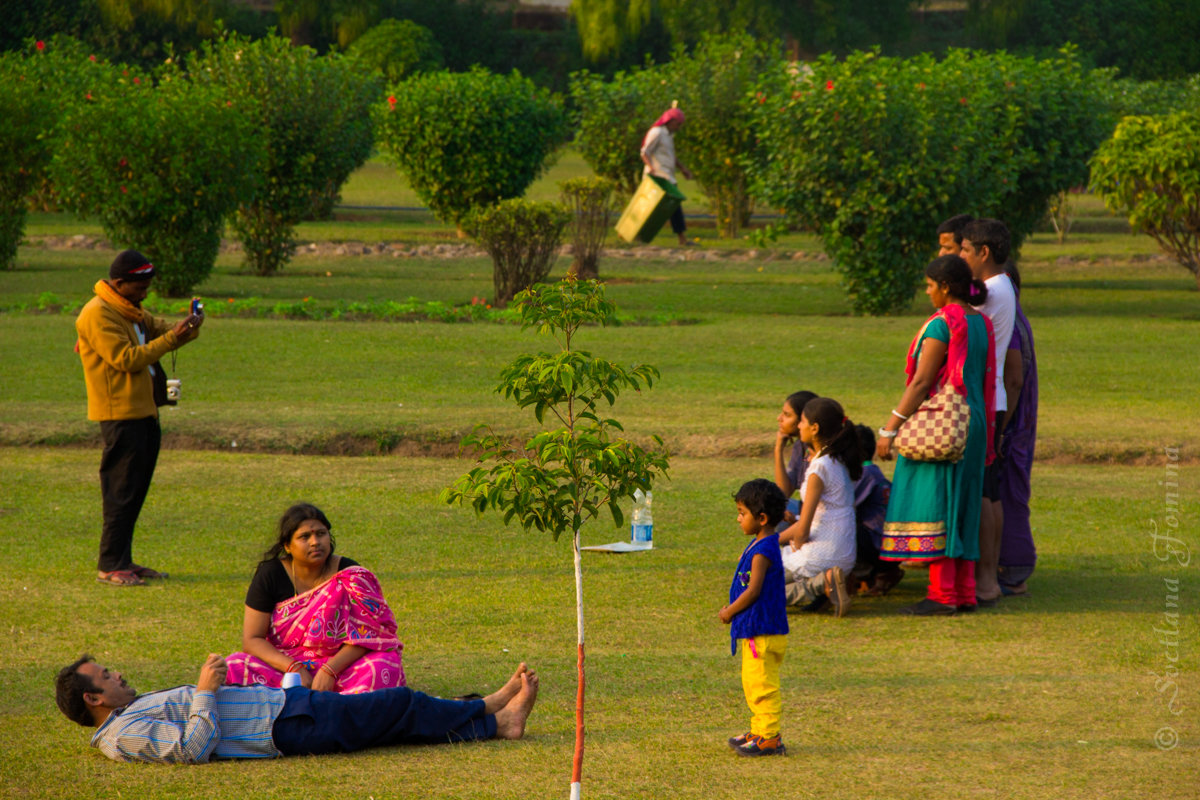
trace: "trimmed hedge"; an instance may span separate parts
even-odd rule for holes
[[[294,226],[313,211],[330,207],[347,178],[368,159],[374,142],[370,108],[379,92],[378,84],[341,55],[318,56],[310,47],[295,47],[283,37],[271,36],[254,41],[232,35],[205,45],[187,62],[188,73],[198,84],[209,85],[236,100],[244,115],[253,122],[267,155],[258,168],[258,191],[239,205],[232,227],[244,246],[248,265],[261,275],[272,275],[288,263],[295,249]]]
[[[545,169],[552,154],[567,138],[567,120],[558,99],[515,72],[498,76],[477,67],[465,73],[438,72],[419,75],[393,86],[387,99],[376,107],[377,134],[380,146],[409,181],[419,198],[442,220],[460,225],[470,210],[520,196]]]
[[[826,55],[811,64],[811,72],[789,65],[767,76],[753,102],[761,152],[752,166],[757,196],[789,215],[791,221],[819,231],[858,313],[883,314],[906,308],[919,284],[925,262],[936,253],[935,225],[956,213],[1004,219],[1012,233],[1014,252],[1043,216],[1051,196],[1086,180],[1088,158],[1113,126],[1096,79],[1068,52],[1050,61],[952,50],[943,61],[924,55],[909,59],[882,58],[876,53],[857,53],[841,61]]]

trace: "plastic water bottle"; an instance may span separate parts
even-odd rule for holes
[[[634,505],[631,517],[631,540],[632,544],[652,545],[653,539],[652,492],[644,492],[639,488],[634,495]]]
[[[302,685],[299,673],[293,672],[289,672],[282,675],[281,688],[286,689]]]

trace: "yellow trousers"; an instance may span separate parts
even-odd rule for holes
[[[769,739],[779,734],[782,705],[780,686],[780,668],[787,646],[787,635],[763,635],[748,639],[740,639],[742,651],[741,677],[747,703],[752,713],[751,733]]]

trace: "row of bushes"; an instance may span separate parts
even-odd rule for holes
[[[374,141],[369,111],[381,88],[338,57],[321,57],[275,36],[252,41],[232,36],[202,46],[183,66],[170,59],[152,74],[102,61],[68,38],[32,43],[29,54],[0,56],[0,103],[7,121],[0,133],[4,218],[12,221],[0,235],[0,258],[9,266],[23,225],[26,197],[35,187],[54,205],[99,219],[109,238],[120,246],[142,249],[160,265],[161,287],[171,295],[185,294],[210,273],[227,219],[243,244],[252,269],[270,275],[287,261],[293,249],[292,230],[320,197],[336,190],[369,155]]]
[[[688,118],[676,141],[679,157],[693,169],[712,206],[720,235],[736,236],[757,202],[785,214],[789,225],[819,232],[859,313],[887,313],[908,305],[932,250],[933,229],[940,221],[959,212],[1001,218],[1012,228],[1015,249],[1044,218],[1053,198],[1089,181],[1089,161],[1121,117],[1200,107],[1200,79],[1140,83],[1117,79],[1115,71],[1085,69],[1071,48],[1047,60],[955,50],[938,60],[928,54],[901,60],[866,51],[841,59],[826,55],[802,66],[783,59],[778,50],[746,36],[704,38],[692,53],[678,52],[671,62],[622,73],[609,80],[584,72],[573,75],[572,94],[578,111],[576,143],[592,168],[631,192],[641,174],[639,148],[647,123],[676,100]]]
[[[274,36],[252,42],[232,35],[205,46],[183,64],[168,63],[151,75],[96,60],[68,41],[36,44],[25,58],[0,57],[0,106],[8,120],[0,145],[7,209],[47,179],[59,205],[99,217],[113,242],[149,251],[162,267],[164,290],[181,295],[208,276],[225,218],[242,241],[252,267],[266,275],[280,268],[292,254],[294,224],[315,207],[331,205],[341,184],[378,142],[437,216],[467,230],[480,210],[521,194],[542,171],[571,128],[559,100],[516,73],[500,77],[482,70],[419,73],[385,89],[339,56],[320,57]],[[736,237],[757,199],[821,234],[859,311],[882,314],[908,304],[929,251],[930,231],[940,219],[963,211],[1007,220],[1017,246],[1044,214],[1049,197],[1087,180],[1087,160],[1112,129],[1116,115],[1195,90],[1191,83],[1133,93],[1107,73],[1085,70],[1069,51],[1047,61],[953,50],[946,58],[893,59],[866,52],[799,65],[783,60],[777,48],[744,36],[707,38],[691,53],[678,52],[672,62],[603,79],[586,72],[573,75],[578,144],[595,171],[629,192],[640,174],[639,146],[649,121],[676,99],[690,114],[678,147],[714,205],[722,234]],[[10,259],[19,222],[0,231]],[[497,303],[511,292],[497,276]],[[30,135],[45,121],[46,136]]]

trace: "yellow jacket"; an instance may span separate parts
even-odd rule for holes
[[[126,318],[114,307],[97,295],[85,305],[76,319],[79,352],[83,367],[88,399],[88,419],[96,421],[135,419],[157,416],[149,367],[180,344],[170,325],[144,312],[144,324],[149,341],[140,344],[134,322]]]

